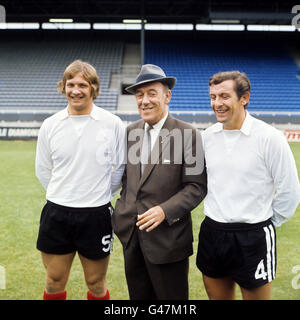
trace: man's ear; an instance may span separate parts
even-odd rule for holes
[[[166,104],[170,104],[169,103],[171,99],[171,94],[172,96],[171,91],[169,88],[166,92],[166,96],[165,100]]]
[[[251,92],[248,92],[244,93],[240,100],[241,100],[242,105],[244,106],[248,104],[249,103],[250,93]]]

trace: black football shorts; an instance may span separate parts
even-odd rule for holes
[[[243,288],[250,289],[261,286],[271,281],[275,278],[276,268],[276,234],[274,226],[270,220],[255,224],[239,223],[220,223],[206,217],[201,225],[199,236],[198,249],[196,261],[197,266],[204,275],[214,278],[230,277]]]
[[[113,232],[111,222],[112,207],[109,203],[100,207],[88,208],[72,208],[60,205],[47,201],[41,213],[39,232],[37,242],[37,249],[45,253],[54,254],[67,254],[76,251],[83,256],[89,259],[95,260],[104,258],[110,254],[112,250],[113,240]]]

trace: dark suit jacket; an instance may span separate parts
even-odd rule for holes
[[[156,140],[155,147],[160,146],[160,152],[155,156],[151,164],[147,165],[141,178],[140,169],[140,164],[132,163],[131,159],[127,158],[127,163],[122,182],[121,198],[117,200],[112,220],[114,231],[125,249],[129,243],[137,221],[137,215],[145,212],[152,207],[159,205],[165,211],[166,218],[158,227],[149,232],[139,230],[140,245],[144,254],[152,264],[164,264],[182,260],[193,254],[193,238],[191,212],[204,198],[207,192],[206,183],[206,174],[200,133],[189,124],[176,119],[169,115],[165,122],[161,132],[165,131],[165,135]],[[197,162],[201,167],[199,174],[186,174],[186,169],[194,167],[187,158],[195,154],[197,145]],[[143,130],[144,121],[140,120],[127,127],[127,139],[131,137],[132,130],[137,129]],[[142,138],[137,141],[128,141],[127,149],[128,153],[135,147],[141,147]],[[180,150],[180,143],[184,142],[191,147]],[[175,132],[179,133],[176,139],[170,133]],[[183,138],[178,141],[178,136]],[[137,152],[137,158],[141,154]],[[193,154],[189,152],[193,149]]]

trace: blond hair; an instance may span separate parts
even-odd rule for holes
[[[86,80],[87,81],[88,81],[91,87],[91,93],[94,101],[96,99],[99,94],[100,90],[100,81],[96,70],[93,66],[86,62],[80,60],[76,60],[70,64],[65,70],[63,75],[62,80],[58,81],[57,86],[58,91],[63,94],[65,95],[66,91],[65,92],[66,81],[72,79],[76,74],[81,73]]]

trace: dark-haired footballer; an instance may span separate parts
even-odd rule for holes
[[[197,265],[203,275],[204,283],[209,299],[233,299],[235,295],[235,282],[239,285],[244,299],[269,299],[271,295],[271,287],[276,271],[276,234],[274,226],[278,227],[292,216],[300,200],[300,190],[297,170],[292,153],[285,137],[280,131],[262,121],[252,117],[246,109],[249,103],[250,91],[250,83],[248,78],[245,74],[238,71],[216,73],[209,81],[209,90],[211,105],[218,122],[205,130],[203,134],[203,144],[206,162],[208,186],[208,192],[204,202],[204,212],[206,216],[200,228],[197,258]]]

